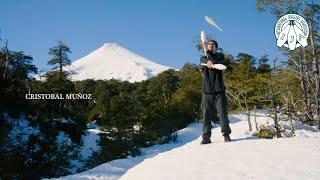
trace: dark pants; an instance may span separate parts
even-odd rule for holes
[[[202,137],[205,138],[210,138],[211,136],[211,127],[212,129],[211,121],[215,121],[214,120],[216,116],[214,113],[217,113],[219,118],[220,122],[221,131],[223,135],[228,135],[232,132],[231,131],[227,114],[228,114],[227,109],[228,103],[227,105],[227,100],[226,96],[224,92],[219,92],[221,93],[206,94],[202,93],[202,99],[201,106],[203,114],[203,132]],[[213,110],[216,109],[216,112]]]

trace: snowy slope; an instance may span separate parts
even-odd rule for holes
[[[233,142],[227,143],[223,142],[219,126],[214,126],[213,131],[212,144],[204,145],[200,145],[201,125],[196,123],[190,125],[186,128],[178,131],[178,137],[177,142],[161,145],[157,145],[147,148],[142,149],[142,156],[116,160],[101,165],[97,167],[81,173],[60,178],[63,179],[127,179],[133,180],[139,179],[172,179],[176,180],[183,179],[193,179],[197,180],[208,179],[220,179],[224,180],[229,179],[233,180],[246,179],[286,179],[290,180],[297,179],[320,179],[320,169],[317,167],[320,160],[320,133],[309,126],[304,125],[298,122],[294,123],[296,130],[297,137],[291,138],[269,139],[258,139],[252,136],[248,129],[248,125],[245,115],[239,114],[229,116],[231,123]],[[272,123],[272,120],[261,112],[257,118],[258,124]]]
[[[161,72],[166,70],[171,67],[161,65],[153,62],[143,57],[138,55],[127,49],[117,44],[113,43],[107,43],[102,46],[89,54],[80,59],[75,61],[69,66],[65,67],[66,70],[70,70],[74,72],[71,79],[76,80],[93,79],[97,80],[100,79],[117,79],[122,81],[126,80],[130,82],[135,82],[145,80],[156,75]]]
[[[109,179],[107,180],[119,179],[128,169],[132,168],[143,161],[147,158],[151,158],[159,154],[179,147],[185,145],[185,144],[198,138],[201,133],[201,124],[195,123],[188,126],[188,127],[178,131],[178,138],[175,143],[171,143],[160,145],[155,145],[148,148],[144,148],[140,149],[142,156],[131,157],[131,155],[125,159],[121,159],[115,160],[108,162],[87,171],[76,174],[58,178],[59,179],[63,179],[70,180],[68,179],[76,180],[81,179],[85,180],[90,179]]]

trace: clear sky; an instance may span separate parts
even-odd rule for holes
[[[54,46],[59,39],[64,42],[72,49],[71,59],[76,60],[96,49],[105,43],[117,43],[157,63],[177,68],[181,68],[184,63],[198,63],[200,54],[195,48],[196,41],[202,29],[215,37],[224,52],[235,55],[239,52],[245,52],[258,57],[264,54],[268,54],[273,58],[281,55],[277,48],[273,30],[276,22],[275,18],[268,14],[262,14],[256,11],[256,0],[219,0],[166,0],[57,0],[10,0],[1,2],[0,11],[0,18],[1,38],[9,40],[9,47],[13,50],[23,50],[27,54],[33,56],[35,65],[41,70],[48,70],[47,61],[49,59],[48,48]],[[225,31],[220,32],[207,24],[204,20],[205,15],[212,17]]]

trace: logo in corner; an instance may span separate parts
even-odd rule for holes
[[[280,47],[284,46],[285,47],[289,48],[290,50],[294,50],[299,47],[301,46],[305,47],[308,45],[307,40],[309,33],[309,28],[307,23],[305,19],[299,15],[295,14],[287,14],[283,16],[277,21],[275,28],[275,35],[277,39],[277,46]]]

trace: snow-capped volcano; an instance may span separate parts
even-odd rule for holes
[[[115,43],[105,43],[104,45],[85,56],[75,61],[69,66],[65,67],[65,70],[70,70],[74,73],[71,76],[72,80],[76,80],[93,79],[97,80],[100,79],[105,80],[112,79],[116,79],[124,81],[126,80],[130,82],[137,82],[145,80],[158,74],[170,68],[170,67],[161,65],[153,62]]]

